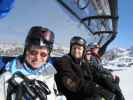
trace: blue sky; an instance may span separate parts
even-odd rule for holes
[[[85,30],[83,26],[78,23],[73,22],[75,21],[70,20],[70,18],[67,14],[63,12],[60,5],[54,0],[16,0],[14,8],[11,11],[6,17],[1,19],[0,22],[0,40],[3,41],[9,41],[24,43],[25,38],[30,27],[36,25],[41,25],[50,28],[55,34],[55,42],[59,44],[59,45],[68,46],[70,38],[74,35],[81,35],[81,32],[82,33],[86,33],[86,28]],[[118,34],[116,38],[111,44],[109,47],[111,48],[116,47],[120,47],[127,48],[133,45],[133,35],[132,31],[133,27],[132,18],[133,14],[131,10],[133,9],[133,6],[132,8],[133,1],[131,0],[117,0],[119,1],[118,4],[119,19],[118,30]],[[82,34],[84,36],[87,34]]]
[[[118,6],[119,18],[118,31],[118,35],[116,39],[112,42],[110,46],[113,47],[121,47],[128,48],[129,46],[133,46],[133,24],[132,19],[133,21],[132,17],[133,19],[132,15],[133,17],[133,8],[132,3],[133,5],[133,0],[118,0]]]

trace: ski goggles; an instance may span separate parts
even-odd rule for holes
[[[35,56],[40,55],[38,56],[44,57],[48,56],[48,52],[40,52],[36,50],[30,49],[32,50],[28,50],[29,54],[33,56]]]

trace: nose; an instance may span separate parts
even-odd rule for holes
[[[35,56],[35,60],[38,61],[41,57],[39,53],[36,55]]]
[[[74,49],[76,53],[78,51],[80,50],[77,48]]]

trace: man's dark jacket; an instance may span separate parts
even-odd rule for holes
[[[66,55],[61,58],[60,59],[57,64],[57,66],[56,68],[58,72],[59,73],[55,75],[55,79],[57,83],[57,86],[60,92],[62,92],[65,96],[66,94],[67,100],[101,100],[99,99],[93,99],[95,98],[99,95],[104,97],[108,99],[106,100],[112,100],[112,99],[114,95],[108,91],[103,89],[102,87],[97,84],[93,81],[93,77],[91,72],[89,68],[88,69],[88,64],[81,60],[79,61],[75,61],[71,55],[69,54],[67,55]],[[76,63],[77,62],[79,63]]]

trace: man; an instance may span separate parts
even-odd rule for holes
[[[0,87],[2,91],[0,96],[2,97],[1,100],[22,100],[20,99],[27,100],[37,100],[35,99],[44,100],[57,100],[53,89],[54,81],[54,74],[57,72],[51,63],[50,54],[52,50],[54,41],[54,33],[48,29],[40,26],[33,26],[30,30],[26,38],[25,42],[25,46],[23,55],[12,59],[8,62],[2,66],[0,66],[0,69],[4,70],[4,72],[0,77]],[[13,98],[13,94],[16,94],[15,98]],[[7,75],[7,72],[10,72],[10,74],[8,73]],[[1,62],[3,61],[5,60],[1,60]],[[3,87],[7,87],[7,89],[5,88]],[[16,79],[20,78],[19,79],[19,80]]]
[[[99,45],[91,43],[90,45],[89,43],[86,51],[85,58],[88,63],[89,66],[90,64],[91,73],[92,71],[95,80],[94,81],[105,88],[106,89],[112,92],[116,95],[116,99],[114,100],[124,100],[124,97],[119,86],[119,78],[118,76],[113,74],[109,69],[103,67],[101,61],[101,57],[99,53],[100,51],[101,50]]]
[[[64,56],[58,61],[57,68],[58,74],[57,72],[56,78],[57,86],[62,93],[66,96],[67,100],[101,100],[102,97],[106,99],[107,100],[114,100],[115,95],[112,93],[104,89],[100,86],[94,82],[93,81],[93,77],[90,70],[88,66],[84,61],[83,59],[86,49],[86,42],[82,37],[76,36],[74,38],[73,36],[71,40],[70,41],[70,50],[69,54],[68,54]]]

